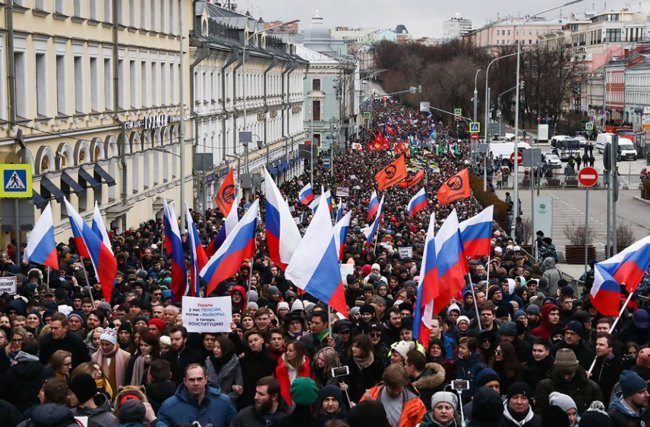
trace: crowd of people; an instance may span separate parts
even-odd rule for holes
[[[14,252],[25,249],[10,247],[0,260],[0,275],[18,275],[17,295],[3,294],[0,301],[0,426],[73,426],[79,416],[90,426],[313,426],[454,427],[458,426],[567,427],[629,427],[646,425],[650,373],[649,312],[632,307],[610,333],[614,319],[601,316],[588,300],[564,280],[551,255],[536,260],[494,224],[490,257],[470,260],[466,287],[443,309],[435,308],[428,342],[421,343],[413,332],[420,267],[429,215],[434,211],[438,227],[454,208],[462,221],[483,210],[472,197],[443,205],[436,200],[437,189],[448,178],[467,166],[468,148],[449,137],[448,129],[433,117],[384,98],[374,105],[373,129],[350,139],[347,150],[335,159],[333,172],[315,164],[313,187],[331,189],[334,202],[353,212],[343,259],[354,271],[343,278],[348,318],[330,312],[327,304],[301,292],[269,258],[263,224],[258,224],[257,255],[242,264],[236,275],[220,284],[210,296],[229,296],[232,301],[231,333],[189,333],[183,325],[180,302],[171,289],[170,260],[165,250],[162,221],[153,219],[123,233],[110,232],[111,245],[119,266],[111,301],[105,301],[88,260],[80,258],[74,239],[58,245],[59,271],[46,271],[36,265],[12,263]],[[409,166],[427,170],[422,184],[411,188],[392,187],[383,193],[386,205],[375,242],[368,243],[363,232],[375,173],[395,158],[391,150],[372,151],[364,147],[379,132],[386,132],[390,140],[409,142]],[[309,226],[312,210],[297,201],[298,192],[310,177],[305,173],[280,185],[302,232]],[[216,210],[192,213],[204,245],[213,240],[224,217]],[[430,206],[410,219],[406,205],[423,184]],[[243,213],[250,199],[239,206]]]

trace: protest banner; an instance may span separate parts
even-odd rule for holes
[[[230,297],[224,297],[202,298],[197,297],[183,296],[182,301],[182,321],[188,332],[195,332],[199,333],[210,332],[231,332],[232,310],[232,302]]]

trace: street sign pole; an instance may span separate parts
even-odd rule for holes
[[[585,237],[584,252],[585,250],[584,257],[584,267],[585,277],[587,277],[587,273],[588,265],[587,261],[588,253],[588,229],[589,195],[589,187],[586,187],[585,200]]]
[[[585,220],[584,231],[585,235],[584,244],[585,248],[584,259],[584,265],[585,277],[588,266],[588,246],[589,224],[588,220],[589,216],[589,189],[598,182],[599,174],[593,167],[584,167],[578,174],[578,180],[581,185],[584,186],[586,191],[585,196]]]

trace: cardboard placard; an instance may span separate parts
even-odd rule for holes
[[[208,332],[231,332],[232,310],[232,302],[230,297],[223,297],[201,298],[197,297],[183,296],[182,301],[182,321],[188,332],[197,332],[201,333]]]

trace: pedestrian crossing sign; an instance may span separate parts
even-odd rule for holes
[[[33,193],[32,190],[32,168],[30,164],[0,164],[0,197],[5,198],[31,198]]]
[[[480,122],[470,122],[469,127],[469,132],[472,133],[480,133]]]

